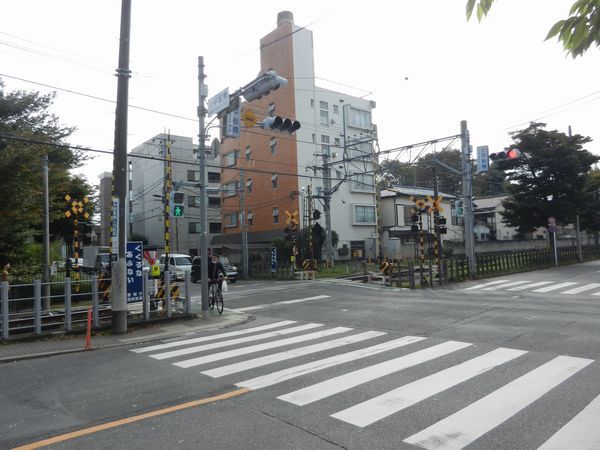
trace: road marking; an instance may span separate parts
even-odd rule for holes
[[[470,290],[479,289],[484,287],[491,286],[497,284],[504,283],[509,281],[511,280],[498,280],[494,281],[477,285],[467,288],[463,289],[466,290]]]
[[[12,450],[32,450],[84,436],[117,427],[133,423],[174,412],[199,406],[206,404],[228,399],[250,392],[251,390],[247,388],[241,388],[239,389],[218,395],[184,403],[166,408],[109,422],[99,425],[79,430],[39,441],[15,448]]]
[[[323,326],[322,324],[312,323],[311,323],[282,330],[267,332],[256,335],[239,338],[195,346],[182,349],[174,350],[167,352],[150,355],[153,359],[161,360],[185,355],[234,345],[259,340],[280,336],[303,331]]]
[[[261,326],[249,328],[231,332],[207,336],[203,336],[195,338],[182,340],[161,344],[154,345],[147,347],[137,349],[133,349],[130,351],[137,353],[142,353],[171,348],[200,342],[204,342],[222,339],[251,333],[276,328],[293,324],[298,322],[289,320],[282,321]]]
[[[299,336],[274,341],[247,347],[240,348],[183,361],[173,364],[179,367],[187,368],[225,359],[235,357],[252,353],[302,342],[345,332],[352,330],[352,328],[340,327],[330,329]]]
[[[396,358],[374,365],[338,376],[293,392],[277,397],[280,399],[300,406],[305,405],[341,392],[392,373],[423,363],[448,354],[472,345],[469,343],[454,341],[450,341]]]
[[[402,410],[432,396],[488,371],[498,366],[514,359],[528,352],[525,351],[503,348],[499,348],[490,352],[459,364],[408,384],[334,414],[330,416],[360,427],[364,427]]]
[[[598,287],[600,287],[600,283],[591,283],[586,285],[561,292],[561,294],[575,294],[583,292],[594,289]]]
[[[327,350],[381,336],[387,334],[384,332],[368,331],[362,333],[333,340],[293,349],[260,357],[223,366],[213,369],[201,372],[205,375],[215,378],[263,366],[322,351]]]
[[[237,387],[248,387],[254,390],[266,387],[321,370],[348,362],[354,361],[405,346],[426,339],[422,337],[406,336],[401,338],[379,344],[369,347],[329,357],[321,360],[313,361],[300,365],[264,375],[248,380],[236,383]]]
[[[565,287],[577,284],[576,282],[564,282],[558,284],[549,286],[534,290],[531,292],[545,293],[564,288]]]
[[[267,304],[263,304],[245,307],[239,308],[235,308],[236,311],[250,311],[259,309],[263,309],[268,307],[286,304],[292,304],[320,300],[331,297],[327,295],[320,295],[317,296],[292,300],[276,302]]]
[[[580,370],[590,364],[594,360],[564,356],[559,356],[509,383],[452,415],[407,438],[404,442],[428,449],[450,449],[463,448],[502,423],[535,401]]]
[[[576,416],[564,426],[537,450],[559,450],[567,448],[588,449],[596,449],[600,448],[600,427],[598,427],[598,419],[600,416],[600,395],[589,404]]]
[[[543,282],[538,282],[526,285],[515,287],[508,289],[508,291],[518,291],[526,289],[545,285],[553,283],[552,281],[541,281]]]
[[[520,284],[529,283],[531,282],[527,280],[528,281],[515,281],[507,283],[495,285],[496,286],[488,287],[487,287],[482,290],[493,290],[502,289],[506,287],[515,286]]]

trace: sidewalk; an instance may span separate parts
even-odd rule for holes
[[[189,320],[182,319],[169,322],[148,324],[147,326],[137,325],[126,334],[120,335],[112,335],[106,331],[101,331],[96,335],[92,335],[91,342],[93,350],[127,345],[158,340],[185,335],[212,331],[243,323],[250,320],[252,316],[238,311],[225,309],[221,317],[216,310],[210,311],[209,320],[203,320],[198,306],[194,301],[192,310],[197,316]],[[84,351],[85,341],[85,333],[75,335],[51,335],[19,341],[0,342],[0,363]]]

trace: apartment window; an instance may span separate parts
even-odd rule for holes
[[[199,171],[189,170],[187,170],[187,181],[195,182],[199,181]]]
[[[310,104],[311,108],[314,108],[314,99],[310,99]]]
[[[359,205],[354,205],[354,224],[375,224],[375,206]]]
[[[335,104],[333,106],[333,113],[335,114],[339,114],[339,105]]]
[[[208,200],[208,207],[211,208],[220,208],[221,206],[221,199],[218,197],[209,197]]]
[[[247,224],[248,226],[252,226],[254,225],[253,220],[253,213],[250,209],[247,214]]]
[[[329,136],[325,135],[321,135],[321,146],[322,154],[325,155],[330,155],[330,140]]]
[[[222,224],[219,222],[209,222],[209,233],[213,234],[217,234],[222,232],[221,229]]]
[[[198,234],[200,233],[200,229],[201,223],[199,222],[188,222],[188,230],[189,234]]]
[[[236,194],[236,182],[231,182],[223,186],[222,190],[223,192],[223,196],[226,197],[235,196]]]
[[[191,207],[199,207],[199,197],[197,196],[192,196],[188,195],[187,197],[188,201],[188,206]]]
[[[271,138],[269,143],[271,154],[275,154],[276,152],[277,145],[277,141],[275,138]]]
[[[312,135],[312,142],[315,143],[316,143],[316,135],[314,132]]]
[[[335,137],[334,140],[334,146],[340,147],[341,145],[341,139],[339,137]]]
[[[279,222],[279,213],[278,208],[273,208],[273,222],[274,224],[278,224]]]
[[[374,191],[374,180],[373,175],[367,174],[353,174],[352,178],[353,178],[352,190],[362,191],[366,191],[370,192]]]
[[[342,179],[343,177],[343,173],[341,171],[337,170],[336,171],[336,178],[338,179]]]
[[[371,128],[371,113],[368,111],[362,110],[355,108],[350,108],[349,125],[355,127],[369,129]]]
[[[237,157],[237,151],[233,151],[223,155],[224,163],[224,165],[228,167],[236,165]]]
[[[251,159],[251,147],[249,146],[247,146],[245,152],[245,156],[247,161],[250,161]]]
[[[397,205],[398,207],[402,207],[403,209],[403,217],[404,221],[403,226],[408,226],[412,225],[412,217],[414,213],[413,210],[413,206],[409,205]],[[397,224],[400,225],[402,224]]]
[[[369,142],[362,142],[364,143],[354,144],[350,143],[348,146],[348,155],[351,157],[372,157],[372,144]]]
[[[323,101],[320,101],[320,117],[321,125],[329,126],[329,118],[328,103]]]
[[[224,216],[225,220],[225,227],[235,227],[237,226],[238,212],[233,212],[235,213],[231,213]]]
[[[272,188],[273,189],[277,189],[278,187],[278,178],[277,174],[273,174],[271,178]]]
[[[246,187],[248,194],[251,194],[253,190],[253,183],[252,179],[248,179],[246,183]]]
[[[275,115],[275,105],[274,103],[270,103],[268,106],[267,111],[267,115],[270,117],[274,117]]]
[[[221,178],[221,174],[218,172],[208,172],[208,182],[211,183],[220,183]]]

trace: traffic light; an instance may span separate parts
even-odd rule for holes
[[[288,118],[283,118],[279,116],[273,117],[267,117],[261,122],[261,126],[263,129],[282,132],[286,132],[291,134],[301,128],[301,124],[297,120],[293,120]]]
[[[295,242],[297,241],[296,229],[294,225],[290,225],[284,229],[285,235],[285,240]]]
[[[178,218],[180,218],[184,216],[184,206],[182,205],[175,205],[173,209],[173,217]]]
[[[492,161],[503,160],[512,160],[520,158],[522,154],[518,149],[514,148],[507,148],[502,151],[495,153],[490,154],[489,157]]]
[[[464,204],[463,200],[455,200],[454,205],[455,205],[455,209],[456,217],[464,217]]]
[[[313,218],[313,220],[319,220],[321,216],[321,212],[318,210],[314,210],[312,214]]]
[[[434,217],[436,223],[434,224],[437,232],[438,230],[440,234],[446,234],[447,232],[446,224],[447,222],[445,217],[444,216]]]
[[[415,232],[419,231],[419,225],[418,225],[420,218],[418,214],[413,214],[411,217],[412,224],[411,227],[411,231]]]
[[[172,212],[173,217],[180,218],[184,217],[184,204],[185,194],[181,192],[171,192],[171,203],[170,208]]]
[[[259,78],[258,78],[242,88],[242,92],[241,94],[247,102],[259,99],[268,94],[273,90],[277,90],[279,87],[287,85],[287,79],[277,75],[277,73],[273,70],[269,70]]]

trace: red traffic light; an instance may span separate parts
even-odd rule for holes
[[[521,152],[519,150],[515,149],[511,149],[506,152],[506,157],[509,159],[516,159],[520,157],[521,156]]]
[[[495,153],[490,154],[489,157],[492,161],[510,159],[517,159],[521,157],[522,153],[517,149],[504,149],[506,150]]]

